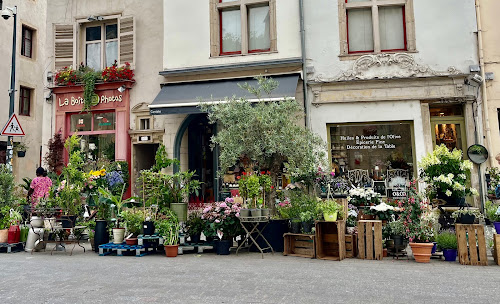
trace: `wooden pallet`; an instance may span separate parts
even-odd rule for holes
[[[316,258],[315,245],[315,235],[307,234],[298,234],[286,233],[283,235],[284,239],[284,250],[283,255],[288,256],[295,256],[309,258]]]
[[[318,259],[333,260],[341,260],[345,259],[346,255],[345,238],[345,232],[346,228],[344,219],[339,221],[333,222],[321,221],[316,223],[316,256]]]
[[[383,256],[382,229],[382,221],[378,220],[359,220],[358,223],[358,256],[360,259],[377,260],[382,260]]]
[[[347,258],[356,258],[357,256],[357,235],[355,234],[351,235],[347,234],[345,236],[346,257]]]
[[[494,245],[493,248],[493,256],[496,264],[499,265],[500,265],[500,234],[496,234],[494,235],[493,236]]]
[[[474,224],[469,225],[465,224],[455,224],[455,227],[457,239],[459,260],[460,264],[465,265],[479,265],[484,266],[488,265],[484,229],[484,225]]]
[[[0,243],[0,250],[4,250],[1,248],[6,248],[6,253],[19,252],[24,250],[24,246],[25,246],[24,242],[21,242],[17,243]],[[13,250],[15,251],[12,251]]]
[[[116,253],[117,256],[132,255],[139,257],[156,252],[156,247],[147,247],[143,245],[126,245],[126,243],[119,244],[109,243],[105,244],[99,245],[99,256],[104,256]]]

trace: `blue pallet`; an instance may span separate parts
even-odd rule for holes
[[[135,251],[135,256],[140,257],[156,251],[155,248],[150,247],[141,245],[128,245],[127,246],[125,242],[120,244],[111,243],[99,245],[99,255],[104,256],[112,254],[116,252],[116,256],[123,256],[123,252],[130,253]]]

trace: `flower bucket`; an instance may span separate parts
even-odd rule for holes
[[[178,246],[180,245],[164,245],[166,257],[177,257],[178,253]]]
[[[186,222],[187,220],[187,216],[188,204],[186,203],[171,203],[170,205],[170,209],[176,214],[180,222]]]
[[[240,217],[245,217],[243,218],[250,217],[250,209],[242,209],[244,208],[240,209]]]
[[[310,222],[302,222],[301,224],[303,232],[306,233],[311,233],[312,229],[312,223]]]
[[[325,221],[333,222],[337,221],[338,212],[334,212],[336,213],[324,213],[324,217]]]
[[[31,219],[30,223],[33,228],[40,228],[44,227],[44,220],[40,217],[36,216],[32,216]]]
[[[495,228],[497,234],[500,234],[500,222],[494,222],[493,224]]]
[[[431,253],[432,249],[434,245],[433,243],[411,243],[410,241],[410,246],[412,250],[414,258],[415,258],[416,262],[423,263],[429,263],[432,254]]]
[[[456,261],[457,255],[457,249],[443,249],[443,255],[445,259],[445,261],[449,261],[452,262]]]
[[[125,232],[125,229],[123,228],[113,228],[113,243],[115,244],[119,244],[123,243],[124,236]]]
[[[261,217],[262,215],[262,210],[260,209],[251,209],[251,216],[254,217]]]
[[[8,243],[11,244],[15,243],[19,243],[20,239],[20,229],[18,225],[11,225],[8,231]]]
[[[230,253],[231,241],[227,240],[221,240],[216,242],[216,253],[219,255],[229,255]]]
[[[302,222],[292,221],[291,222],[291,233],[297,234],[300,233],[301,223]]]

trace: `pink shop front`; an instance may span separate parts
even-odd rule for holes
[[[55,95],[55,131],[61,131],[65,139],[76,132],[81,136],[81,149],[85,154],[86,161],[96,161],[103,158],[110,160],[122,161],[126,161],[130,163],[131,151],[131,141],[128,133],[130,122],[130,97],[129,90],[132,86],[134,82],[127,81],[119,82],[96,84],[95,91],[99,99],[99,103],[92,107],[90,112],[82,112],[83,104],[83,87],[80,85],[74,86],[54,87],[53,91]],[[118,88],[124,88],[124,90],[118,90]]]

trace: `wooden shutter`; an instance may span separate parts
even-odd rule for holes
[[[54,27],[54,56],[55,70],[58,70],[64,67],[74,65],[75,43],[75,30],[73,25],[57,24]]]
[[[135,21],[133,16],[127,16],[120,18],[119,33],[119,58],[120,64],[124,64],[125,62],[129,62],[133,67],[135,62]]]

